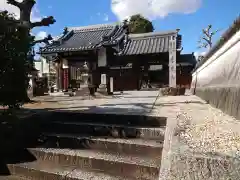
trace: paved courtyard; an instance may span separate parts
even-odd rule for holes
[[[139,113],[143,114],[150,113],[159,94],[159,91],[129,91],[122,94],[118,93],[115,94],[111,97],[92,99],[89,97],[81,98],[83,97],[55,96],[51,96],[38,97],[33,100],[40,101],[40,103],[34,104],[28,104],[24,106],[25,108],[36,109],[60,110],[71,111],[79,111],[99,113],[124,113],[139,114]]]

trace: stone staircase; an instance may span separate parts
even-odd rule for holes
[[[12,176],[1,178],[8,180],[20,179],[43,180],[100,180],[135,180],[139,179],[146,180],[157,180],[159,175],[163,143],[165,131],[166,118],[162,117],[152,117],[132,115],[97,114],[58,112],[52,112],[45,116],[42,120],[41,128],[43,132],[41,138],[41,142],[35,147],[28,148],[28,150],[35,158],[35,160],[7,165]]]

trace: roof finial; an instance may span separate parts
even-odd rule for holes
[[[63,35],[65,35],[69,32],[67,27],[65,27],[63,33]]]

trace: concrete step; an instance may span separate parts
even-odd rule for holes
[[[37,161],[33,162],[19,164],[9,165],[9,168],[12,174],[16,174],[25,178],[33,180],[100,180],[98,179],[105,180],[137,180],[135,179],[129,179],[127,178],[108,175],[101,172],[95,171],[88,171],[83,169],[79,169],[75,166],[67,166],[69,167],[48,163],[47,163],[40,161]]]
[[[37,159],[42,161],[46,163],[50,162],[51,163],[60,164],[64,166],[76,166],[81,169],[96,170],[103,171],[108,174],[114,175],[115,176],[119,176],[124,175],[125,177],[134,178],[138,179],[141,178],[149,180],[153,180],[157,179],[159,171],[160,165],[160,160],[140,157],[134,156],[118,155],[90,150],[82,150],[60,149],[56,149],[36,148],[34,149],[29,149],[31,153],[35,155]]]
[[[25,178],[21,177],[12,175],[6,176],[1,176],[0,174],[0,180],[28,180]]]
[[[82,134],[94,136],[105,136],[117,138],[134,138],[149,139],[163,141],[164,139],[165,131],[165,127],[152,128],[148,128],[135,126],[129,126],[113,124],[101,124],[85,122],[66,122],[56,121],[49,124],[44,128],[46,132],[63,133],[78,134]]]
[[[149,127],[158,127],[165,126],[167,118],[165,117],[143,116],[145,115],[134,115],[114,114],[101,114],[89,113],[69,112],[58,111],[54,112],[50,112],[46,118],[45,119],[47,124],[51,119],[51,123],[52,121],[71,122],[77,122],[75,123],[81,122],[88,123],[109,124],[124,125],[128,126]]]
[[[101,137],[92,137],[79,135],[65,134],[50,134],[46,133],[44,135],[46,139],[46,143],[44,143],[44,146],[48,148],[56,148],[83,149],[89,149],[98,150],[106,152],[118,153],[123,154],[136,155],[143,156],[151,158],[161,158],[160,153],[161,155],[163,144],[163,142],[155,140],[133,139],[124,139],[104,137],[100,138]]]

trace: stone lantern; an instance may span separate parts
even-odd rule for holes
[[[82,76],[82,77],[84,85],[87,85],[88,84],[89,72],[89,68],[86,61],[84,63],[82,73],[83,71]]]

